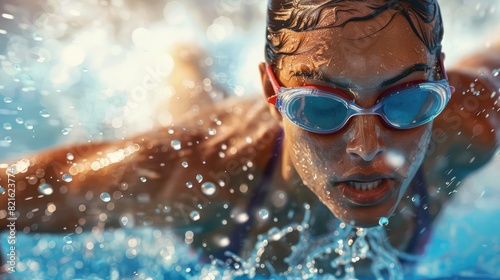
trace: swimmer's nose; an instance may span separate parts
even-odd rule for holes
[[[347,131],[347,139],[346,152],[351,155],[360,157],[365,161],[370,161],[385,150],[385,145],[384,145],[380,135],[381,125],[377,115],[364,115],[362,116],[354,116],[350,121],[349,127]]]

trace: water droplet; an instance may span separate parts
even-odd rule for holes
[[[73,179],[71,174],[64,174],[62,177],[63,181],[67,182],[71,182]]]
[[[122,182],[119,187],[121,189],[119,190],[125,191],[127,190],[129,186],[128,187],[128,183],[124,182]]]
[[[47,109],[44,109],[39,112],[40,116],[44,117],[42,118],[46,118],[50,117],[50,114]]]
[[[65,129],[61,129],[63,130],[61,131],[63,135],[68,135],[71,131],[73,129],[69,128],[63,128]]]
[[[179,150],[181,149],[181,145],[180,141],[176,140],[172,140],[171,143],[171,147],[175,150]]]
[[[224,236],[223,236],[219,238],[215,241],[218,246],[221,247],[226,247],[230,245],[230,239],[228,237]]]
[[[100,199],[104,202],[109,202],[111,200],[111,196],[108,194],[110,193],[104,192],[102,194],[101,192]]]
[[[494,77],[498,76],[500,72],[500,68],[496,69],[495,68],[492,72],[492,73]]]
[[[66,244],[72,244],[72,242],[73,242],[71,237],[69,236],[71,235],[68,235],[63,238],[63,239]]]
[[[10,143],[12,142],[12,138],[9,136],[5,136],[4,139],[5,142]]]
[[[197,182],[200,183],[203,181],[203,176],[201,174],[197,174],[196,177]]]
[[[182,165],[185,169],[186,168],[188,167],[188,163],[184,161],[183,163],[182,161]]]
[[[3,126],[4,129],[7,130],[11,130],[12,129],[12,125],[9,123],[4,123]]]
[[[198,221],[200,219],[200,215],[198,211],[194,210],[189,214],[189,215],[192,221]]]
[[[28,121],[24,124],[25,128],[30,130],[34,128],[33,124],[30,122]]]
[[[420,200],[421,202],[420,195],[416,194],[417,195],[414,195],[411,199],[414,204],[418,206],[420,205]]]
[[[13,102],[12,98],[8,97],[4,97],[4,103],[5,103],[9,104]]]
[[[389,222],[388,218],[384,217],[381,217],[379,220],[379,225],[383,226],[387,226],[389,223]]]
[[[387,164],[388,164],[395,169],[401,168],[404,164],[406,160],[402,152],[391,150],[386,154],[385,160]]]
[[[144,183],[147,182],[147,178],[146,177],[142,177],[141,176],[140,181]]]
[[[4,188],[0,186],[0,195],[6,194],[5,193],[5,189]]]
[[[70,161],[74,160],[74,155],[71,153],[67,153],[66,158],[68,158],[66,159]]]
[[[43,41],[43,37],[42,34],[41,34],[37,32],[36,32],[34,33],[33,34],[33,40],[38,41]]]
[[[192,182],[186,182],[186,187],[188,188],[192,188],[193,186]]]
[[[73,254],[74,253],[74,249],[73,246],[69,245],[64,245],[62,251],[64,255],[69,256]]]
[[[17,118],[16,119],[16,123],[21,124],[25,123],[24,122],[23,118],[19,118],[21,117]]]
[[[208,196],[214,195],[216,191],[216,187],[214,183],[210,182],[206,182],[202,184],[201,189],[204,194]]]
[[[208,134],[212,136],[215,135],[216,135],[217,131],[215,130],[217,129],[211,128],[208,129]]]
[[[264,209],[259,210],[258,215],[261,220],[265,220],[269,218],[269,211],[267,209],[263,208]]]
[[[120,219],[120,221],[121,225],[126,226],[128,224],[129,220],[127,216],[122,216]]]
[[[44,184],[39,185],[38,190],[39,193],[43,195],[51,195],[53,193],[53,189],[51,185],[47,183],[42,183]]]

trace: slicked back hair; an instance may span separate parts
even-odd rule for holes
[[[382,13],[388,10],[392,10],[397,14],[403,15],[409,23],[413,31],[423,43],[431,54],[439,56],[441,51],[441,43],[443,36],[443,29],[441,15],[437,0],[269,0],[268,4],[267,21],[266,60],[268,64],[273,65],[280,61],[283,56],[288,55],[293,55],[295,51],[298,47],[294,49],[284,48],[291,34],[320,29],[336,27],[342,27],[351,22],[362,21],[375,18]],[[357,3],[365,5],[371,12],[362,16],[354,16],[342,21],[325,24],[321,20],[325,17],[323,12],[329,10],[334,12],[339,7],[347,8],[351,5]]]

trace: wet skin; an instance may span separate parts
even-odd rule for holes
[[[353,117],[342,130],[328,135],[321,135],[302,130],[285,118],[282,123],[286,134],[284,151],[289,151],[288,155],[291,163],[301,178],[318,198],[339,218],[345,222],[364,227],[378,225],[379,218],[391,216],[423,160],[423,155],[431,134],[432,123],[408,130],[389,129],[378,116],[370,115]],[[370,36],[369,46],[352,56],[341,51],[335,46],[352,45],[353,38],[345,39],[350,28],[334,28],[308,32],[307,36],[311,38],[298,49],[298,55],[285,57],[282,63],[284,67],[276,72],[280,83],[287,87],[298,87],[306,85],[320,85],[339,89],[346,93],[347,97],[363,107],[368,108],[376,104],[384,90],[393,86],[421,80],[433,80],[432,69],[436,58],[428,53],[423,43],[411,32],[403,32],[411,27],[401,15],[393,19],[388,27]],[[370,205],[360,205],[348,197],[352,182],[374,182],[383,181],[377,189],[385,189],[383,197]],[[403,76],[399,75],[416,64],[426,65],[429,70],[413,71]],[[390,154],[398,154],[405,163],[401,166],[392,166]],[[307,73],[322,73],[316,78],[309,78]],[[368,22],[351,23],[351,25],[363,25],[372,23]],[[310,62],[311,56],[315,56],[315,63]],[[323,48],[316,48],[322,42]],[[385,43],[392,40],[394,44]]]
[[[337,217],[360,226],[374,226],[382,216],[391,216],[388,232],[393,244],[403,251],[414,226],[412,203],[405,197],[412,194],[412,178],[421,164],[429,186],[431,215],[436,216],[448,192],[436,193],[437,186],[443,186],[450,176],[456,176],[455,183],[448,190],[455,188],[457,182],[489,161],[498,145],[497,136],[491,129],[499,130],[496,98],[478,98],[476,106],[467,105],[469,95],[455,94],[446,110],[431,124],[408,130],[396,130],[386,127],[378,116],[356,116],[339,132],[328,135],[317,135],[299,129],[266,105],[264,99],[238,100],[230,99],[199,112],[189,113],[177,120],[171,130],[164,128],[118,142],[80,145],[47,151],[28,159],[26,168],[16,174],[16,207],[20,214],[17,224],[18,229],[27,232],[71,232],[88,229],[120,226],[120,217],[125,213],[135,218],[135,225],[169,226],[180,231],[182,237],[187,227],[195,232],[194,245],[204,249],[207,254],[219,250],[221,237],[228,236],[237,225],[237,214],[245,211],[268,163],[279,129],[285,129],[283,147],[269,185],[268,195],[259,199],[259,203],[270,210],[271,218],[254,221],[248,240],[255,240],[257,235],[275,226],[280,227],[301,219],[299,208],[305,202],[309,203],[318,220],[324,223]],[[416,63],[435,66],[435,59],[409,29],[404,19],[396,17],[390,26],[372,36],[373,40],[369,47],[354,56],[344,56],[333,47],[343,39],[334,30],[312,31],[308,44],[315,46],[317,41],[328,42],[323,49],[285,58],[282,69],[275,71],[281,84],[288,87],[311,84],[335,87],[345,91],[360,106],[371,107],[385,88],[393,85],[379,86],[382,82],[398,76],[403,70]],[[468,90],[473,81],[478,90],[485,89],[487,96],[500,87],[498,78],[479,74],[480,68],[487,67],[485,73],[500,67],[499,46],[495,50],[478,56],[488,63],[476,65],[470,63],[449,72],[450,82],[461,93]],[[342,190],[347,188],[346,180],[369,181],[383,178],[390,191],[384,200],[372,206],[357,206],[344,197]],[[223,182],[214,195],[203,194],[195,178],[200,173],[205,181]],[[393,82],[397,84],[409,81],[434,78],[430,71],[418,71]],[[394,151],[403,156],[405,164],[397,170],[387,160],[387,154]],[[55,189],[52,195],[40,196],[36,188],[45,181]],[[118,162],[109,162],[109,153],[129,149]],[[296,73],[316,70],[321,73],[320,78],[307,78]],[[197,208],[202,218],[198,221],[190,221],[188,214]],[[113,197],[110,204],[103,202],[98,196],[106,191]],[[266,95],[273,94],[266,76],[262,75]],[[60,178],[67,173],[73,173],[73,182],[65,183]],[[180,140],[183,147],[179,150],[172,149],[171,140]],[[6,184],[5,166],[2,166],[0,184]],[[45,211],[51,202],[57,208],[52,214]],[[3,212],[0,222],[2,230],[8,223]],[[484,109],[490,117],[472,117]],[[351,91],[332,83],[349,83]],[[76,158],[69,162],[65,155],[72,152]],[[297,216],[287,217],[289,209],[296,210]],[[209,127],[218,130],[214,136],[207,132]],[[0,199],[1,205],[8,205],[4,194]],[[103,164],[92,167],[92,162],[102,160]],[[186,188],[186,182],[193,182],[194,188]],[[188,169],[182,166],[183,161],[189,163]],[[141,182],[140,177],[147,177],[147,183]],[[241,253],[251,246],[241,246]],[[455,170],[449,175],[442,175],[451,169]],[[310,63],[312,53],[316,63]]]

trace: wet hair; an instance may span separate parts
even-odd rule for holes
[[[299,38],[298,43],[290,44],[292,40],[298,41],[295,34],[307,31],[336,27],[343,27],[350,22],[362,21],[375,18],[382,13],[388,10],[396,11],[385,26],[381,26],[380,30],[386,27],[397,14],[403,15],[409,23],[413,31],[424,44],[430,53],[439,57],[441,50],[441,43],[443,35],[443,29],[440,10],[436,0],[320,0],[269,0],[268,4],[267,21],[266,60],[269,65],[277,65],[283,56],[295,54],[302,42]],[[339,10],[352,10],[353,4],[363,4],[370,13],[358,16],[354,15],[342,20],[327,20],[336,17]]]

